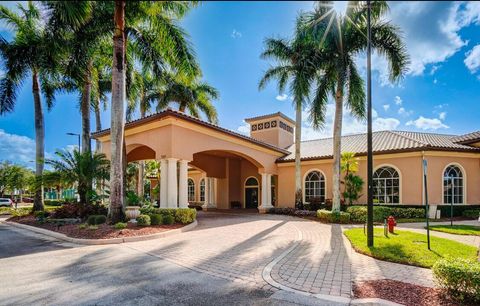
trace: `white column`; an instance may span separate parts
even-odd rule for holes
[[[210,178],[210,201],[209,203],[210,207],[216,208],[216,178]]]
[[[271,184],[272,176],[271,174],[267,174],[267,200],[266,205],[262,205],[270,207],[272,206],[272,191],[271,193],[272,188]]]
[[[178,206],[178,195],[177,172],[177,159],[175,158],[168,158],[168,172],[167,170],[168,175],[167,202],[167,207],[170,208],[177,208]]]
[[[209,199],[209,190],[210,190],[208,182],[208,177],[204,177],[205,190],[204,191],[204,202],[203,207],[208,207]]]
[[[180,160],[179,175],[179,195],[178,199],[179,203],[179,208],[187,208],[188,206],[188,161],[186,160]]]
[[[168,169],[167,159],[161,159],[160,162],[160,183],[159,181],[160,187],[160,207],[162,208],[166,208],[168,207],[167,202],[168,204],[167,192],[168,194],[168,183],[167,185],[168,177]]]
[[[268,192],[267,181],[268,175],[265,173],[261,173],[261,206],[264,207],[266,206],[268,199]]]

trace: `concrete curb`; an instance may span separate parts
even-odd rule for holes
[[[171,230],[164,232],[149,235],[139,236],[126,237],[122,238],[98,239],[85,239],[69,237],[64,234],[36,227],[9,221],[0,221],[2,223],[33,232],[55,238],[61,240],[77,244],[86,245],[99,245],[118,244],[130,242],[134,242],[143,241],[166,237],[182,233],[194,229],[199,223],[195,220],[194,222],[180,228]]]
[[[297,247],[303,238],[303,234],[296,226],[297,236],[293,245],[265,266],[262,272],[262,277],[267,283],[276,288],[282,290],[274,294],[273,298],[306,305],[318,305],[319,302],[323,302],[327,305],[370,305],[393,306],[401,306],[401,304],[378,298],[373,298],[353,299],[345,297],[321,294],[315,294],[295,289],[281,284],[274,280],[271,275],[274,266]]]

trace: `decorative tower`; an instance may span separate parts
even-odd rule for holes
[[[294,131],[295,121],[278,111],[277,113],[255,117],[245,119],[246,122],[250,124],[250,137],[281,148],[286,148],[290,146],[294,143]]]

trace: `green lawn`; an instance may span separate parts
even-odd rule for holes
[[[398,231],[394,234],[389,234],[388,238],[383,235],[383,229],[379,228],[375,228],[374,247],[371,248],[367,247],[366,238],[362,228],[356,228],[345,231],[346,236],[350,241],[354,249],[359,252],[382,260],[423,267],[430,268],[439,259],[448,257],[469,259],[476,260],[477,256],[477,248],[450,240],[431,236],[431,250],[427,250],[427,240],[426,235],[407,231]]]
[[[479,236],[480,234],[480,226],[466,225],[452,225],[454,226],[446,225],[432,225],[434,226],[430,226],[430,230],[460,235],[474,235]]]

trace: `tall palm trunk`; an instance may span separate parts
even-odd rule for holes
[[[124,187],[123,184],[123,154],[124,122],[125,118],[124,113],[124,107],[126,96],[125,48],[125,38],[124,34],[125,22],[125,0],[115,0],[114,23],[115,29],[113,39],[114,48],[113,55],[112,80],[111,124],[111,162],[110,185],[110,197],[109,216],[112,223],[120,222],[123,218]]]
[[[91,81],[91,70],[93,65],[93,61],[89,61],[86,73],[85,74],[85,81],[82,94],[81,103],[82,130],[82,153],[91,152],[90,131],[90,106],[91,90],[92,86]]]
[[[137,183],[137,194],[142,200],[144,196],[144,174],[145,162],[140,160],[139,165]],[[143,95],[140,102],[140,114],[141,118],[144,118],[146,114],[144,98]]]
[[[101,131],[102,127],[101,121],[100,106],[100,101],[98,101],[96,102],[94,110],[95,114],[96,132],[97,132]],[[100,152],[101,150],[101,142],[98,140],[96,140],[96,152]]]
[[[35,190],[33,210],[36,211],[40,211],[44,210],[43,197],[43,187],[42,178],[44,166],[44,139],[45,135],[44,126],[44,119],[41,101],[38,77],[38,73],[36,69],[33,69],[32,78],[32,87],[34,102],[35,131],[36,147],[36,160],[35,183]]]
[[[342,90],[343,86],[338,83],[335,98],[335,110],[333,144],[333,196],[332,211],[340,211],[341,205],[340,195],[340,191],[341,159],[341,138],[342,130],[343,108],[343,94]]]
[[[295,207],[298,209],[302,209],[303,203],[302,187],[301,174],[301,153],[300,149],[301,145],[301,132],[302,116],[302,112],[301,103],[297,103],[296,108],[296,112],[295,135]]]

